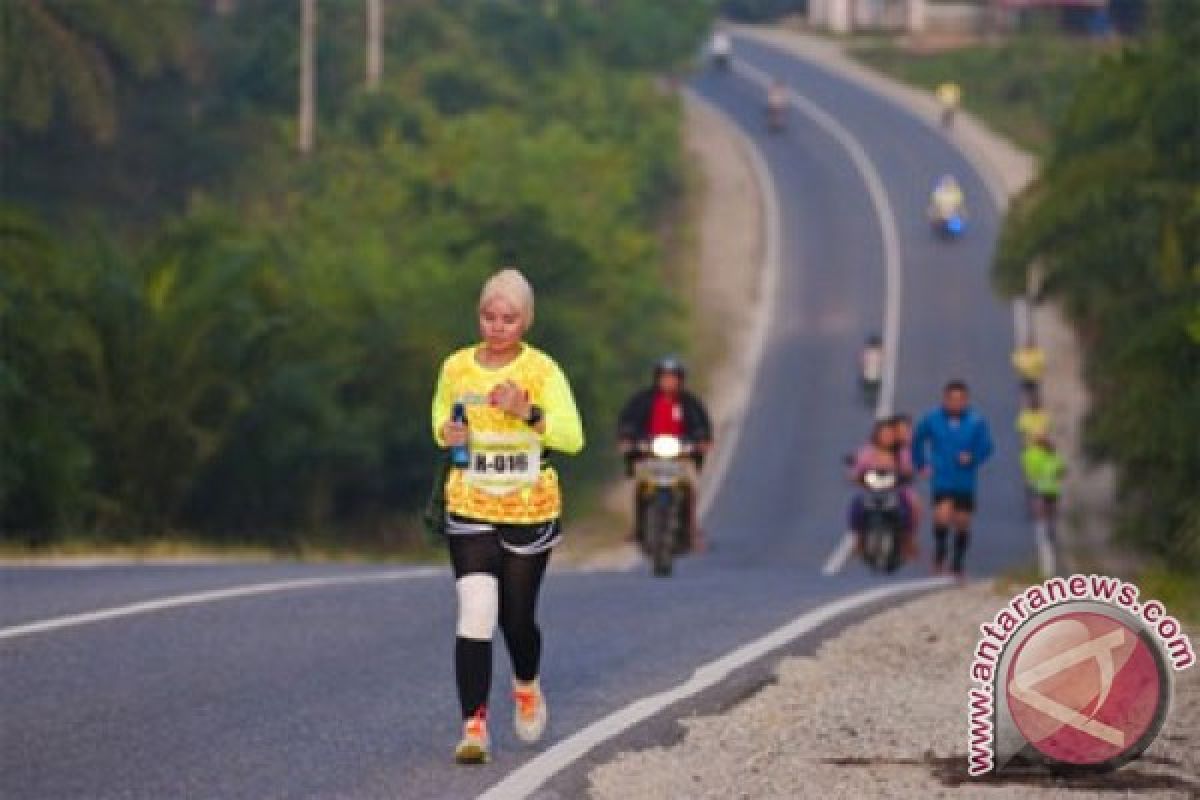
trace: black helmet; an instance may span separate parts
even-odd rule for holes
[[[657,380],[661,375],[669,373],[677,375],[682,382],[686,375],[686,370],[681,360],[674,356],[665,356],[657,361],[654,368],[654,379]]]
[[[873,347],[878,347],[882,345],[882,339],[880,335],[876,333],[871,333],[866,340],[866,346]]]

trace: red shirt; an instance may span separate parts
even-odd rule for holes
[[[649,433],[651,437],[662,435],[671,435],[682,438],[685,430],[683,408],[680,396],[676,394],[667,394],[663,392],[657,392],[653,398],[649,423]]]

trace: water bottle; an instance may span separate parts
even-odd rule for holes
[[[469,466],[469,454],[467,445],[463,444],[450,447],[450,452],[451,462],[454,467],[463,468]],[[453,407],[452,416],[453,421],[460,424],[467,424],[467,418],[463,402],[456,402]]]

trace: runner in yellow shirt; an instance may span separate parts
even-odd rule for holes
[[[445,529],[456,582],[459,603],[454,667],[465,730],[454,754],[458,763],[483,763],[490,757],[486,720],[492,668],[492,636],[499,622],[514,668],[515,731],[522,741],[535,742],[544,734],[548,711],[539,681],[542,640],[536,621],[537,597],[552,547],[560,540],[561,493],[556,470],[546,460],[546,452],[578,453],[584,442],[581,422],[567,379],[555,361],[522,340],[533,320],[534,292],[520,271],[506,268],[492,277],[484,286],[479,303],[480,344],[455,352],[442,365],[432,406],[433,435],[440,446],[469,448],[465,466],[451,470],[445,483]],[[465,411],[465,422],[454,419],[456,403]]]
[[[1016,348],[1012,353],[1011,362],[1019,378],[1022,388],[1027,391],[1035,389],[1040,383],[1045,372],[1046,360],[1044,351],[1031,341]]]
[[[1050,433],[1051,423],[1049,414],[1042,405],[1039,391],[1035,388],[1025,390],[1024,396],[1025,400],[1024,405],[1017,418],[1015,427],[1021,436],[1024,445],[1030,444],[1037,439]]]
[[[952,127],[957,110],[961,102],[962,91],[958,84],[947,81],[939,85],[935,91],[935,95],[941,107],[941,125],[948,130]]]

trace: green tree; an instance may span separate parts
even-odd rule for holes
[[[1189,3],[1173,0],[1160,7],[1160,30],[1152,42],[1106,59],[1083,84],[1056,134],[1054,150],[1039,179],[1018,202],[1004,230],[996,270],[999,285],[1011,293],[1022,292],[1033,264],[1041,274],[1043,295],[1061,300],[1087,345],[1087,374],[1094,400],[1087,431],[1092,451],[1119,467],[1124,536],[1177,565],[1200,565],[1200,501],[1193,485],[1200,472],[1200,386],[1200,344],[1194,334],[1200,299],[1200,85],[1200,23]]]
[[[0,105],[9,121],[27,131],[44,131],[52,122],[56,108],[62,107],[71,121],[99,141],[111,141],[117,130],[117,81],[122,72],[145,78],[183,60],[186,50],[185,22],[190,12],[186,4],[148,0],[125,0],[116,3],[103,0],[15,0],[0,4],[0,30],[4,39],[0,48]]]

